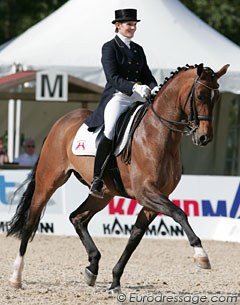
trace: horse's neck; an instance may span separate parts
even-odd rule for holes
[[[176,129],[180,129],[179,128],[172,124],[161,121],[157,117],[152,111],[150,108],[144,118],[144,122],[140,125],[142,125],[142,132],[141,130],[142,136],[146,138],[147,142],[151,141],[151,143],[163,151],[167,152],[170,148],[171,152],[179,150],[182,136],[181,132],[176,132],[172,131],[169,127],[172,127]]]
[[[176,129],[183,130],[184,126],[175,125],[164,120],[171,120],[169,121],[179,122],[182,118],[181,102],[184,103],[181,100],[187,99],[187,96],[191,87],[194,77],[190,77],[194,72],[187,73],[188,71],[184,72],[189,75],[184,76],[184,75],[175,76],[175,78],[171,80],[162,88],[157,96],[154,101],[153,107],[155,111],[163,120],[157,117],[157,115],[150,108],[144,118],[142,134],[147,136],[159,149],[159,153],[163,152],[178,153],[180,146],[182,136],[181,132],[176,132],[170,129]],[[187,90],[181,90],[185,87],[187,87]]]
[[[186,101],[190,90],[195,77],[195,74],[193,70],[189,69],[189,71],[183,71],[167,82],[162,88],[156,98],[154,102],[154,106],[158,114],[163,117],[169,120],[177,121],[181,119],[182,113],[182,109],[181,111],[182,106]]]

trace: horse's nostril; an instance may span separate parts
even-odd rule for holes
[[[203,135],[199,137],[199,141],[201,145],[205,145],[209,142],[211,141],[210,137],[207,136],[207,135]]]
[[[200,136],[199,140],[202,142],[205,142],[207,137],[205,135],[201,135],[203,136]]]

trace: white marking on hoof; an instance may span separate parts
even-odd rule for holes
[[[9,286],[16,289],[21,289],[22,287],[22,283],[20,282],[15,282],[10,279],[9,282]]]
[[[117,286],[117,287],[111,289],[110,287],[109,292],[109,294],[113,295],[117,295],[122,293],[121,288],[121,286]]]
[[[203,269],[211,269],[211,265],[207,254],[203,248],[199,247],[194,247],[195,252],[194,257],[194,261],[198,267],[202,268]]]
[[[18,254],[14,262],[13,269],[13,273],[9,281],[10,286],[14,288],[21,288],[22,286],[21,281],[22,283],[22,273],[24,265],[24,257]]]
[[[94,286],[97,278],[97,275],[93,274],[88,268],[85,268],[84,278],[86,283],[88,284],[86,285],[93,286]]]

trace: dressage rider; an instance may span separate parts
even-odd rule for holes
[[[101,61],[107,82],[99,104],[96,110],[89,116],[85,122],[89,131],[93,131],[98,127],[104,124],[104,134],[98,146],[94,166],[94,176],[90,190],[90,194],[99,198],[103,198],[103,194],[102,190],[103,184],[102,177],[106,161],[111,151],[115,125],[120,115],[135,101],[145,101],[151,94],[155,94],[158,89],[157,83],[150,70],[147,63],[143,48],[139,45],[131,41],[137,28],[137,24],[140,20],[137,19],[137,9],[120,9],[115,11],[115,18],[112,22],[115,26],[116,36],[111,40],[105,43],[102,48],[102,57]]]

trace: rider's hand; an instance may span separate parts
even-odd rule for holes
[[[156,96],[159,90],[159,88],[160,87],[156,86],[151,90],[151,95]]]
[[[133,87],[133,92],[137,93],[138,94],[143,98],[145,99],[150,97],[151,93],[151,89],[146,85],[142,85],[136,84]]]

